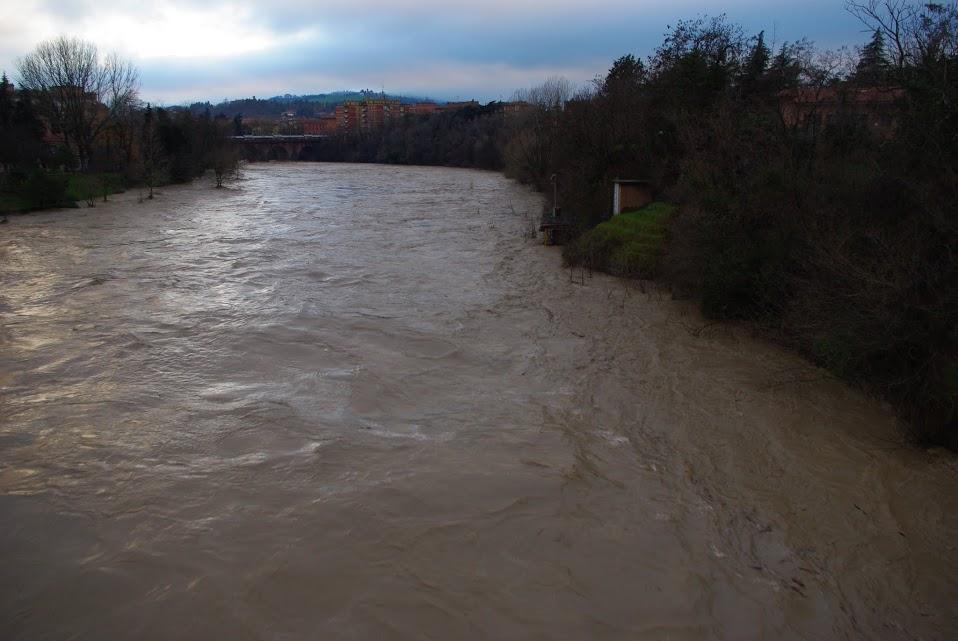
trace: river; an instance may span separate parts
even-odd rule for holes
[[[615,640],[958,639],[958,466],[952,454],[909,446],[889,409],[736,326],[705,324],[693,307],[647,286],[561,270],[559,252],[524,237],[541,198],[495,173],[454,169],[297,163],[249,166],[235,186],[217,191],[207,182],[164,189],[154,201],[138,202],[134,191],[91,209],[61,210],[16,217],[0,228],[0,626],[1,639],[258,639]]]

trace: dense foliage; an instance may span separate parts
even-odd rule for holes
[[[336,136],[317,147],[312,160],[468,167],[488,169],[503,169],[501,150],[507,138],[507,117],[497,102],[484,106],[470,107],[427,115],[411,115],[387,122],[382,129],[367,132],[343,134]]]

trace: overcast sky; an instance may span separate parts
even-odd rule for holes
[[[16,79],[16,61],[42,40],[64,34],[92,40],[104,51],[116,50],[136,63],[142,75],[142,99],[170,105],[191,101],[370,88],[395,94],[424,95],[441,99],[508,99],[515,89],[535,85],[550,76],[561,75],[582,84],[607,70],[613,60],[626,52],[645,57],[660,43],[668,25],[682,18],[724,13],[752,33],[765,29],[768,41],[794,40],[806,36],[824,49],[867,41],[860,25],[843,11],[841,0],[730,0],[723,3],[694,0],[487,0],[461,4],[453,0],[267,0],[220,3],[214,0],[4,0],[0,5],[0,68]]]

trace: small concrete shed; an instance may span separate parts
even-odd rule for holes
[[[640,208],[654,201],[654,191],[651,181],[643,179],[624,179],[616,178],[613,182],[613,216],[625,211]]]

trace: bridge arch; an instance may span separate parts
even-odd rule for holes
[[[312,145],[305,145],[300,148],[297,154],[297,160],[302,161],[315,161],[318,157],[318,151],[316,147]]]
[[[268,149],[266,160],[271,161],[285,161],[289,160],[289,155],[290,155],[285,146],[281,145],[274,145]]]
[[[242,145],[241,157],[248,162],[261,162],[266,160],[263,150],[259,147],[254,145]]]
[[[242,157],[250,162],[300,160],[305,161],[316,161],[322,156],[322,142],[328,135],[248,135],[231,137],[234,143],[241,146]]]

